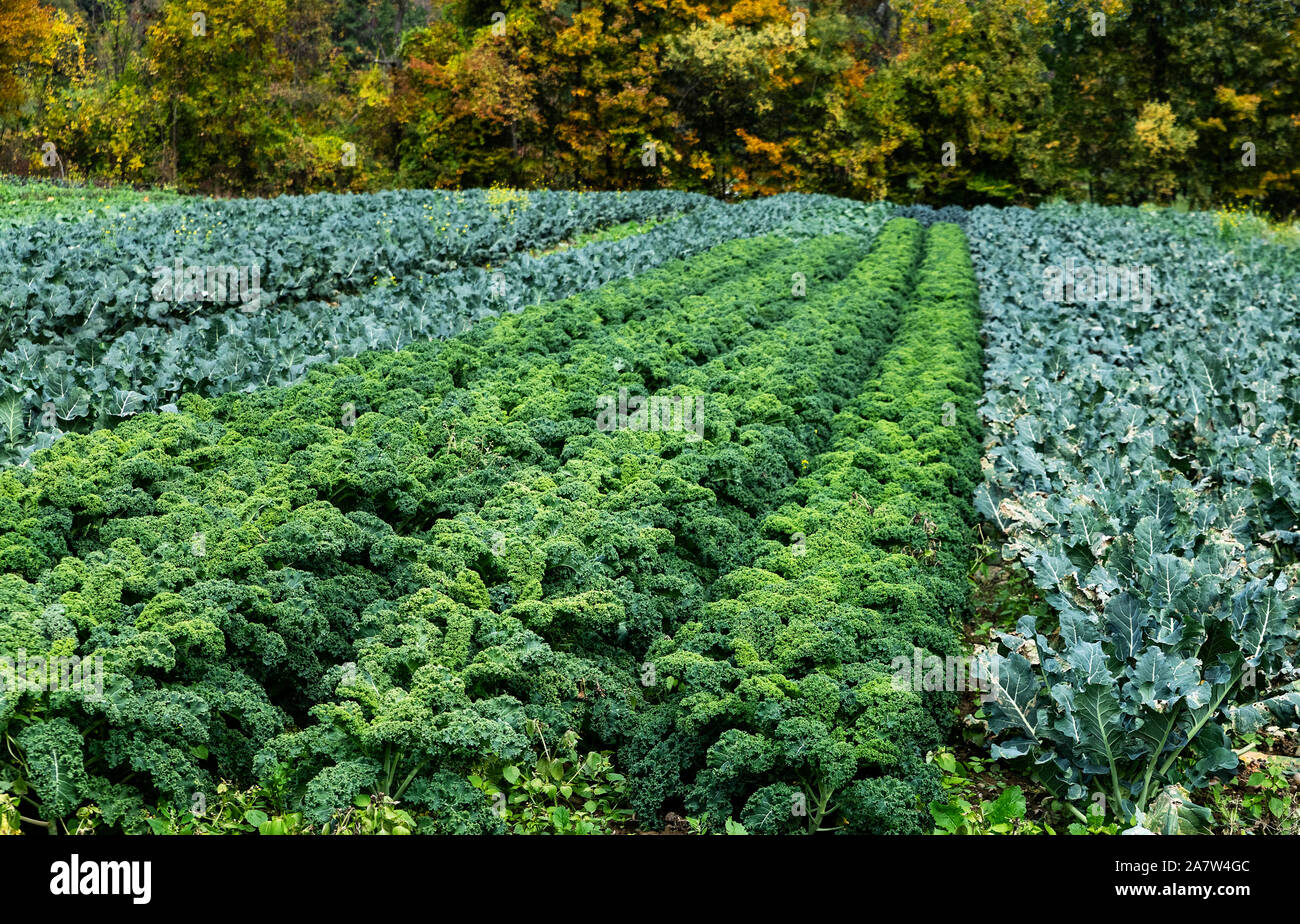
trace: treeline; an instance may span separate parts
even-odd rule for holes
[[[0,170],[229,194],[420,186],[670,187],[741,197],[793,190],[933,203],[1030,203],[1056,197],[1113,203],[1182,200],[1201,207],[1242,201],[1280,216],[1300,211],[1300,6],[1290,0],[565,0],[8,0],[0,12]]]

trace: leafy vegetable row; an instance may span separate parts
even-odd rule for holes
[[[973,280],[962,234],[954,225],[939,224],[926,235],[926,251],[910,296],[910,259],[866,263],[846,288],[862,294],[844,304],[838,323],[875,331],[874,347],[859,358],[868,362],[888,346],[861,394],[835,416],[829,449],[812,459],[808,473],[786,491],[782,504],[762,518],[764,554],[723,577],[701,615],[653,648],[648,659],[676,681],[676,694],[655,711],[658,740],[628,767],[632,780],[651,779],[660,788],[657,798],[684,795],[688,808],[715,818],[738,814],[748,830],[767,833],[825,829],[879,833],[915,833],[923,821],[917,807],[937,789],[925,752],[939,744],[950,721],[952,695],[917,691],[899,683],[894,659],[958,653],[958,627],[967,609],[966,578],[971,545],[969,495],[976,479],[979,425],[975,415],[980,361]],[[895,243],[907,250],[921,239],[914,221],[894,221],[909,231]]]
[[[836,349],[875,335],[864,330],[827,340],[827,326],[862,280],[828,288],[810,278],[806,306],[789,292],[787,267],[778,267],[769,282],[725,296],[731,285],[716,289],[707,298],[657,310],[643,327],[621,325],[612,355],[585,338],[556,364],[539,364],[537,385],[551,384],[555,397],[527,407],[534,435],[544,420],[574,421],[574,398],[609,376],[602,368],[632,340],[640,358],[664,347],[668,369],[652,366],[654,376],[669,373],[675,393],[706,394],[706,434],[698,444],[677,432],[570,433],[564,439],[559,468],[534,449],[525,455],[534,465],[502,464],[507,483],[438,529],[446,545],[466,550],[468,568],[488,548],[492,557],[475,568],[486,584],[472,616],[474,631],[454,657],[475,697],[524,701],[523,709],[502,719],[525,735],[467,743],[455,754],[420,741],[421,720],[399,725],[389,706],[365,697],[353,712],[358,693],[342,688],[346,701],[314,708],[319,724],[271,743],[275,764],[317,774],[307,786],[308,817],[324,817],[331,799],[369,782],[377,766],[395,762],[397,776],[417,774],[406,795],[443,817],[475,808],[477,795],[464,790],[464,768],[484,773],[497,762],[526,760],[541,738],[573,729],[605,747],[667,731],[647,704],[671,694],[643,653],[649,643],[687,620],[704,600],[716,570],[749,555],[748,514],[721,496],[718,483],[792,482],[799,462],[780,457],[801,434],[816,435],[797,425],[802,394],[820,394],[860,353],[836,356]],[[428,606],[388,617],[392,629],[361,652],[358,668],[382,690],[393,684],[407,690],[427,682],[413,666],[428,663],[424,640],[452,630],[439,608]],[[790,257],[806,267],[835,261],[826,241],[818,241]],[[401,735],[400,744],[385,753],[371,733],[372,727]],[[696,318],[715,328],[715,336],[690,336]],[[469,390],[498,395],[505,383],[474,383]],[[640,797],[636,803],[649,820],[659,813]],[[519,385],[522,394],[538,394],[526,379]],[[535,673],[556,686],[539,690]],[[484,607],[519,621],[504,623]],[[758,407],[774,416],[753,419]]]
[[[841,238],[792,247],[777,241],[738,241],[704,257],[554,307],[544,306],[417,350],[369,355],[312,374],[303,386],[211,401],[190,396],[182,413],[140,416],[117,429],[61,440],[29,470],[0,475],[5,547],[0,553],[0,648],[105,656],[105,700],[92,702],[61,692],[0,699],[6,737],[44,817],[62,817],[85,800],[95,801],[108,825],[139,826],[142,803],[158,797],[184,805],[220,777],[275,780],[316,818],[350,802],[357,791],[386,787],[437,813],[445,828],[494,827],[493,815],[465,778],[469,769],[537,748],[541,728],[574,728],[603,741],[625,735],[638,692],[638,652],[620,644],[662,630],[677,590],[703,587],[687,561],[659,561],[673,534],[644,524],[647,515],[691,519],[705,499],[689,433],[596,432],[592,412],[595,395],[620,383],[616,360],[664,351],[661,362],[692,369],[752,338],[751,322],[783,329],[775,304],[792,302],[792,273],[805,272],[810,300],[825,280],[846,270],[860,244]],[[622,451],[658,439],[683,468],[673,479],[641,479]],[[725,522],[700,516],[695,532],[705,540]],[[682,297],[707,288],[720,293],[717,302]],[[600,510],[586,500],[619,485]],[[603,354],[585,343],[601,336],[611,342]],[[291,720],[304,731],[278,739]],[[611,693],[585,699],[585,686]]]
[[[782,230],[796,239],[839,227],[870,236],[884,219],[885,209],[824,197],[788,196],[729,207],[704,199],[687,215],[634,236],[601,241],[537,256],[521,254],[494,268],[466,267],[434,275],[415,272],[324,301],[294,294],[248,312],[238,305],[179,306],[180,313],[161,312],[124,326],[111,322],[93,306],[74,309],[92,314],[91,320],[59,319],[59,307],[36,293],[28,310],[11,316],[37,324],[0,356],[0,462],[19,462],[67,432],[106,426],[140,411],[168,407],[180,392],[219,393],[296,382],[314,364],[370,350],[400,348],[411,343],[448,336],[478,320],[533,303],[561,298],[645,271],[668,260],[700,252],[724,240]],[[598,197],[581,215],[656,214],[661,200],[624,197],[619,213]],[[325,202],[366,197],[305,197],[322,209]],[[553,221],[568,231],[573,219],[562,215]],[[321,271],[336,281],[347,275],[327,267]],[[123,255],[101,254],[108,268]],[[150,250],[166,253],[165,244],[153,241]],[[409,209],[420,209],[417,193]],[[523,214],[546,210],[538,204]],[[147,275],[147,263],[136,268]]]
[[[1250,731],[1270,721],[1294,726],[1300,714],[1293,669],[1296,556],[1300,447],[1295,435],[1300,387],[1298,296],[1267,260],[1252,268],[1207,236],[1162,230],[1137,214],[1091,209],[1039,212],[975,209],[969,225],[980,281],[988,349],[984,417],[992,434],[977,506],[1008,537],[1004,554],[1026,566],[1053,609],[1052,624],[1040,626],[1028,617],[1002,639],[1005,655],[995,666],[997,701],[989,707],[996,756],[1031,759],[1044,783],[1077,807],[1101,794],[1118,820],[1161,830],[1194,829],[1206,815],[1190,803],[1186,793],[1236,769],[1227,729]],[[1139,264],[1154,269],[1154,297],[1063,301],[1045,280],[1045,266],[1065,267]]]
[[[440,274],[459,267],[501,262],[520,252],[547,247],[594,228],[683,212],[708,204],[704,197],[674,192],[578,193],[554,191],[406,190],[360,195],[323,194],[262,199],[187,199],[181,203],[71,224],[52,220],[6,230],[0,238],[0,300],[8,309],[0,334],[0,349],[27,337],[39,341],[79,328],[98,335],[146,319],[156,322],[206,312],[211,306],[200,302],[164,302],[155,297],[155,267],[227,265],[259,267],[263,306],[332,300],[370,288],[376,280],[404,280]]]

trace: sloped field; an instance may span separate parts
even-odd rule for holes
[[[509,823],[471,782],[548,754],[566,732],[612,755],[639,818],[675,807],[772,831],[831,822],[857,830],[920,830],[919,796],[936,792],[924,751],[941,740],[949,700],[890,688],[889,659],[916,646],[953,651],[962,614],[975,440],[974,292],[960,232],[899,220],[869,234],[743,237],[592,292],[480,323],[464,334],[312,369],[302,384],[210,399],[188,393],[172,413],[135,415],[112,429],[63,437],[29,466],[0,475],[6,525],[1,556],[5,648],[104,656],[104,698],[57,697],[13,734],[41,811],[56,819],[94,801],[110,826],[139,827],[144,805],[180,803],[225,781],[274,780],[307,824],[324,825],[358,794],[384,790],[435,830],[495,830]],[[811,814],[765,816],[803,780],[811,788]]]
[[[19,224],[1,233],[0,432],[0,827],[138,832],[587,833],[684,826],[699,831],[899,833],[1014,828],[1028,811],[1020,788],[979,806],[965,800],[952,747],[979,747],[1031,788],[1046,828],[1204,830],[1211,813],[1192,798],[1239,772],[1239,753],[1300,719],[1294,672],[1300,387],[1295,264],[1282,244],[1216,233],[1203,217],[1096,208],[933,210],[791,195],[730,206],[692,195],[481,192],[178,203],[97,217]],[[207,269],[257,268],[257,299],[217,299]],[[1003,602],[995,614],[972,606],[972,574]]]

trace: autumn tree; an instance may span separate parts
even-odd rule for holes
[[[403,168],[411,175],[436,184],[506,182],[567,186],[589,185],[616,188],[669,185],[681,177],[673,171],[682,160],[684,147],[676,137],[677,118],[658,84],[658,62],[663,38],[684,20],[690,9],[678,0],[636,0],[630,2],[543,0],[538,3],[487,5],[466,3],[443,11],[446,19],[408,39],[404,110],[409,130],[403,145]]]
[[[62,74],[79,67],[82,60],[82,50],[69,17],[34,0],[8,0],[0,9],[0,161],[24,173],[39,160],[42,144],[52,141],[35,121],[41,97],[49,85]]]
[[[48,63],[58,21],[53,11],[36,0],[8,0],[0,10],[0,120],[15,119],[24,100],[24,78],[32,69]]]
[[[852,63],[846,45],[851,26],[847,17],[830,9],[812,16],[806,6],[792,6],[778,0],[743,0],[714,14],[705,14],[667,41],[663,72],[674,107],[698,149],[691,156],[691,168],[717,193],[747,196],[800,188],[811,189],[819,185],[812,164],[813,133],[821,122],[837,74]]]

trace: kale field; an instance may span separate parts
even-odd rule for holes
[[[729,204],[688,192],[585,193],[491,189],[217,200],[173,196],[99,209],[15,208],[0,233],[0,833],[953,833],[1298,832],[1300,684],[1295,667],[1300,490],[1300,249],[1284,236],[1211,213],[1091,206],[928,209],[790,193]]]

